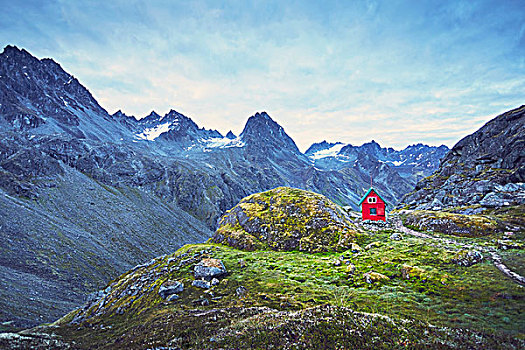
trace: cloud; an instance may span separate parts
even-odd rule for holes
[[[154,109],[162,114],[173,108],[193,118],[200,126],[239,133],[246,119],[256,111],[266,110],[283,126],[303,150],[313,142],[325,139],[358,144],[374,139],[387,146],[403,147],[410,143],[453,144],[497,114],[522,104],[525,85],[524,10],[515,2],[482,1],[473,3],[468,1],[420,2],[386,2],[364,1],[340,2],[280,1],[219,3],[215,1],[174,2],[166,1],[45,1],[21,2],[9,1],[0,16],[0,44],[18,44],[39,57],[52,57],[83,83],[110,113],[119,109],[141,118]]]

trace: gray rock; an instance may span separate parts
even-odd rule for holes
[[[215,278],[214,277],[211,281],[211,285],[214,286],[219,284],[220,283],[219,279]]]
[[[194,277],[197,279],[203,279],[210,280],[215,277],[220,277],[226,275],[227,271],[223,264],[220,260],[216,259],[212,259],[208,258],[209,259],[204,259],[199,262],[194,268]]]
[[[474,133],[465,137],[454,146],[442,160],[438,170],[431,176],[423,179],[417,183],[414,191],[406,195],[398,204],[398,208],[407,207],[411,209],[432,209],[433,204],[443,203],[443,208],[462,207],[479,204],[485,207],[499,208],[505,206],[525,203],[525,191],[522,186],[525,181],[525,170],[523,152],[525,148],[525,108],[521,106],[500,115],[490,121]]]
[[[195,280],[192,282],[192,286],[199,288],[207,289],[211,288],[211,283],[207,281],[203,280]]]
[[[244,259],[239,259],[239,266],[241,269],[246,268],[246,263]]]
[[[162,298],[165,299],[169,296],[178,293],[182,292],[184,288],[184,284],[182,282],[178,281],[166,281],[159,289],[159,293]]]
[[[239,297],[244,297],[246,295],[247,291],[247,289],[243,286],[239,286],[236,290],[236,295]]]
[[[169,302],[175,301],[175,300],[179,299],[179,296],[177,294],[173,294],[169,296],[166,300]]]
[[[401,234],[396,232],[392,234],[392,236],[391,234],[389,238],[392,240],[401,240],[403,238]]]
[[[461,266],[469,267],[482,261],[483,260],[483,256],[479,251],[475,250],[463,250],[458,252],[452,260],[452,262],[453,262]]]

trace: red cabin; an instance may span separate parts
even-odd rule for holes
[[[367,192],[362,198],[359,203],[362,209],[362,220],[370,220],[377,221],[379,220],[386,221],[386,215],[385,211],[386,203],[376,191],[374,188],[370,188]]]

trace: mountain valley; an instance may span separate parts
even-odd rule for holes
[[[524,347],[525,271],[525,106],[501,114],[449,149],[445,146],[411,145],[402,150],[381,147],[375,140],[359,146],[337,142],[314,143],[303,154],[281,125],[264,111],[250,115],[240,135],[207,129],[173,109],[163,115],[154,111],[139,119],[119,111],[110,115],[81,83],[51,59],[37,59],[23,49],[8,45],[0,56],[0,265],[0,347],[8,348],[264,348],[364,348],[519,349]],[[388,222],[362,222],[358,201],[372,185],[387,202]]]

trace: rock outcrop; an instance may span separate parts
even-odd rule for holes
[[[282,251],[291,251],[296,250],[310,252],[333,251],[341,251],[351,248],[357,234],[355,227],[346,216],[342,210],[324,196],[307,191],[284,187],[280,187],[269,191],[252,195],[243,199],[240,203],[226,213],[220,220],[218,229],[210,241],[223,244],[245,250],[268,249]]]

